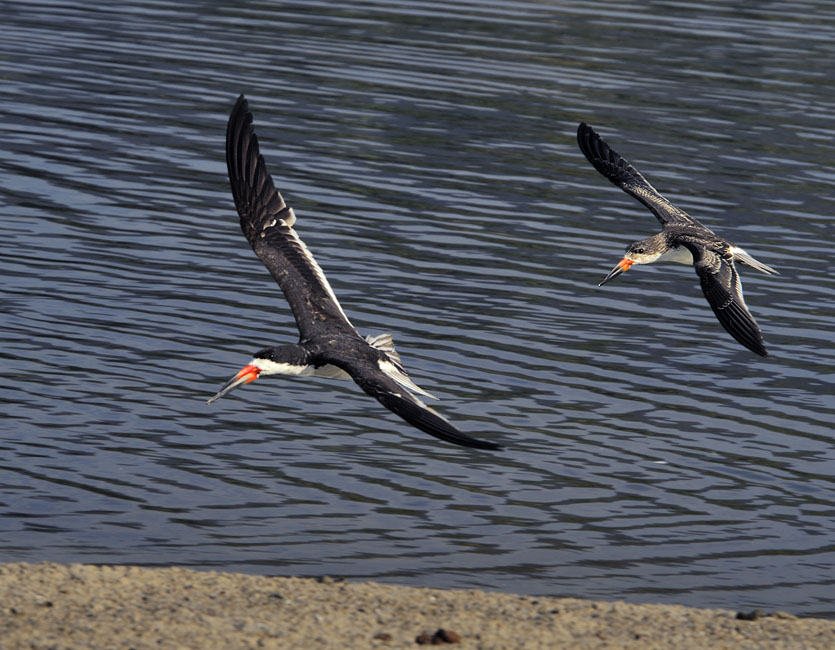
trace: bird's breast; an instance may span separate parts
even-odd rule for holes
[[[671,247],[659,257],[657,261],[673,262],[692,266],[694,262],[693,256],[687,247],[679,245]]]

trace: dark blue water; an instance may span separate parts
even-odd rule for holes
[[[335,575],[396,583],[717,607],[782,609],[805,615],[835,616],[835,385],[833,216],[835,209],[834,7],[827,3],[772,2],[741,10],[722,3],[297,3],[243,2],[231,7],[158,1],[102,9],[99,3],[5,2],[0,51],[0,211],[0,560],[180,565],[279,575]],[[296,228],[324,269],[350,318],[363,334],[391,331],[413,380],[442,399],[437,408],[465,432],[506,444],[504,453],[485,453],[446,445],[411,428],[348,382],[295,378],[264,379],[206,407],[205,400],[257,350],[298,336],[287,303],[240,233],[225,174],[225,120],[239,92],[248,94],[268,167],[298,216]],[[581,119],[593,125],[661,191],[710,227],[782,272],[775,278],[742,269],[747,301],[763,330],[770,357],[759,359],[726,335],[709,310],[692,269],[676,265],[639,268],[597,289],[628,243],[659,229],[650,213],[598,175],[577,150],[574,133]]]

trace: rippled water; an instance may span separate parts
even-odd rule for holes
[[[742,10],[710,3],[241,3],[225,8],[161,1],[101,9],[99,3],[5,3],[2,29],[0,314],[0,545],[3,560],[179,565],[284,575],[336,575],[412,584],[738,608],[761,607],[835,617],[835,397],[833,214],[835,210],[835,91],[832,84],[835,9],[828,3],[771,2]],[[270,170],[299,217],[297,230],[322,264],[352,321],[364,333],[392,332],[414,380],[443,399],[438,408],[464,431],[507,445],[501,454],[456,448],[414,431],[348,382],[288,378],[262,380],[207,407],[204,401],[261,346],[296,340],[295,324],[282,296],[241,235],[225,177],[224,136],[227,114],[239,92],[247,93]],[[743,270],[747,300],[760,324],[771,356],[761,360],[734,342],[714,320],[691,269],[674,265],[639,268],[597,289],[628,243],[658,230],[652,215],[596,173],[577,150],[574,133],[581,119],[593,125],[673,201],[783,274],[774,278]]]

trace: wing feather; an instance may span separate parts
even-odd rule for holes
[[[675,222],[679,223],[698,224],[696,220],[674,205],[657,191],[632,164],[615,151],[587,124],[581,123],[578,128],[577,137],[580,149],[595,169],[618,187],[635,198],[652,211],[662,225]]]
[[[721,324],[739,343],[759,355],[767,356],[760,329],[744,300],[741,281],[733,262],[732,253],[723,254],[685,243],[694,255],[694,267],[699,278],[703,292],[714,313]]]
[[[382,372],[370,372],[366,366],[347,364],[342,360],[334,360],[333,364],[341,366],[367,394],[375,398],[384,406],[410,424],[420,430],[444,441],[467,447],[489,450],[497,450],[502,448],[497,444],[473,438],[461,432],[436,411],[411,394]]]
[[[353,329],[323,272],[304,243],[292,227],[296,220],[293,210],[287,206],[275,186],[260,152],[246,98],[241,94],[232,110],[227,127],[227,164],[231,188],[242,230],[256,254],[277,281],[289,303],[303,339],[310,338],[326,329]]]

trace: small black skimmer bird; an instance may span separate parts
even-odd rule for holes
[[[647,207],[657,217],[663,228],[660,233],[629,245],[623,258],[598,286],[600,286],[626,271],[634,264],[647,264],[658,261],[676,262],[694,266],[706,298],[721,325],[741,344],[761,356],[767,356],[760,330],[744,300],[741,282],[734,262],[746,264],[766,274],[777,274],[776,270],[756,260],[742,249],[723,239],[661,195],[629,162],[610,148],[590,126],[580,123],[577,135],[579,147],[595,169],[617,186]]]
[[[236,387],[252,382],[260,376],[277,374],[352,379],[368,394],[415,427],[442,440],[464,446],[490,450],[501,449],[498,444],[475,439],[460,432],[444,418],[408,391],[432,397],[409,378],[394,347],[390,333],[363,339],[346,316],[322,270],[293,228],[296,217],[275,188],[259,149],[246,99],[240,95],[228,120],[226,151],[231,188],[243,232],[256,254],[279,284],[293,312],[300,334],[299,344],[265,348],[258,353],[207,402],[212,403]]]

